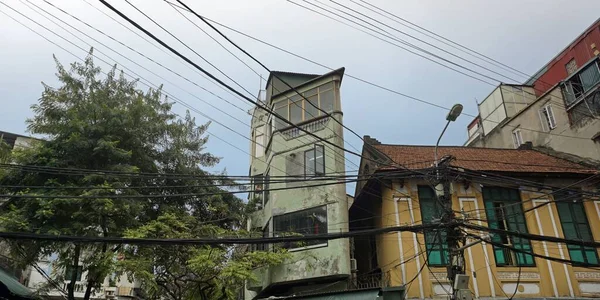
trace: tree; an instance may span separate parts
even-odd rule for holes
[[[193,228],[191,232],[178,233],[191,236],[203,233],[208,227],[199,224],[210,224],[214,234],[230,232],[241,228],[244,205],[241,200],[229,194],[202,197],[176,196],[183,194],[198,194],[223,190],[210,185],[218,183],[207,177],[202,167],[214,166],[220,159],[204,151],[204,146],[208,139],[204,134],[209,124],[197,126],[188,113],[183,120],[178,120],[171,110],[172,104],[161,94],[161,89],[142,92],[136,88],[136,81],[128,81],[122,72],[118,73],[115,65],[104,77],[94,64],[91,51],[83,63],[72,63],[69,71],[55,59],[60,87],[54,88],[45,84],[39,103],[31,106],[35,116],[27,121],[30,133],[45,136],[45,142],[37,143],[31,148],[17,151],[12,158],[16,163],[31,167],[27,169],[14,169],[0,175],[0,185],[33,186],[45,186],[37,189],[26,188],[6,189],[2,193],[44,195],[54,198],[10,198],[2,204],[0,215],[0,229],[10,231],[85,236],[152,236],[160,238],[172,236],[168,231],[150,230],[157,227],[170,229]],[[77,272],[70,272],[70,278],[64,278],[67,269],[82,266],[86,277],[85,299],[89,299],[94,289],[99,288],[108,274],[112,274],[119,267],[143,282],[151,294],[157,297],[167,296],[168,289],[156,289],[160,279],[153,277],[157,266],[150,266],[140,263],[177,255],[180,275],[199,270],[192,263],[207,252],[222,254],[226,247],[184,249],[152,248],[131,252],[131,247],[103,244],[70,244],[51,242],[18,241],[11,244],[15,257],[21,257],[21,264],[28,265],[43,256],[58,253],[56,264],[62,271],[52,275],[57,279],[70,281],[67,291],[69,299],[73,299]],[[97,172],[43,170],[39,166],[157,174],[153,176],[128,176]],[[211,254],[219,272],[230,272],[229,256]],[[158,198],[111,198],[107,196],[116,195],[170,195]],[[116,263],[116,254],[129,253],[126,260]],[[66,196],[94,196],[94,198],[60,198]],[[272,255],[263,253],[267,262]],[[216,286],[222,282],[211,281]],[[226,288],[222,295],[230,293]],[[175,173],[189,176],[174,176]]]

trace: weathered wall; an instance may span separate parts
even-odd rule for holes
[[[260,210],[252,214],[248,227],[253,228],[263,227],[268,224],[271,235],[274,230],[272,221],[275,216],[323,205],[327,205],[327,225],[329,233],[348,231],[348,203],[345,184],[298,188],[302,186],[326,183],[328,181],[271,183],[269,189],[289,188],[293,189],[271,191],[268,203]],[[318,246],[290,250],[291,258],[281,265],[255,271],[261,282],[252,284],[255,290],[263,289],[272,284],[328,276],[348,276],[350,272],[350,247],[348,239],[329,240],[326,247]],[[273,178],[277,176],[304,176],[304,152],[313,148],[315,144],[323,145],[326,175],[345,172],[345,163],[343,151],[303,133],[288,135],[278,131],[273,133],[264,160],[252,159],[250,174],[268,173]],[[331,116],[320,119],[321,127],[311,127],[314,134],[336,145],[344,146],[343,127],[330,118],[335,118],[339,123],[344,122],[341,110],[339,86],[341,79],[338,75],[319,79],[312,83],[301,87],[300,92],[314,88],[335,79],[335,109]],[[259,121],[260,115],[256,115],[253,121],[253,127],[266,122],[266,115]],[[294,92],[278,95],[275,99],[269,99],[269,103],[294,94]],[[252,292],[246,292],[247,298],[255,294]],[[281,84],[274,80],[274,85]],[[295,80],[292,85],[299,85]]]
[[[534,147],[548,147],[558,151],[596,160],[600,160],[600,143],[594,142],[591,138],[600,131],[600,120],[596,118],[581,127],[571,126],[568,114],[565,108],[561,88],[557,87],[536,102],[532,104],[525,110],[504,124],[495,128],[494,130],[482,138],[469,145],[474,147],[497,148],[514,148],[514,144],[512,133],[516,128],[521,128],[521,133],[524,142],[531,141]],[[545,132],[542,126],[542,121],[539,114],[539,110],[547,104],[551,104],[557,126],[553,129]]]

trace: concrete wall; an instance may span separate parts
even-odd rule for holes
[[[404,264],[399,263],[410,259],[425,248],[424,235],[407,232],[378,235],[377,246],[378,265],[382,267],[382,273],[388,275],[391,281],[391,286],[401,285],[415,279],[407,288],[407,299],[421,299],[444,298],[448,296],[446,292],[451,291],[445,267],[426,267],[418,274],[426,260],[420,255]],[[522,267],[517,297],[532,298],[557,298],[600,297],[600,271],[567,265],[535,257],[535,267]],[[478,244],[465,250],[466,273],[470,276],[469,286],[475,298],[493,298],[504,299],[515,291],[519,271],[519,267],[500,267],[496,265],[492,246],[488,244]],[[377,214],[387,216],[376,222],[376,228],[412,224],[422,224],[417,186],[429,184],[425,181],[411,180],[402,182],[392,182],[392,188],[382,187],[381,207]],[[486,220],[480,183],[471,183],[465,188],[464,183],[453,183],[453,210],[469,212],[468,217]],[[556,205],[552,203],[525,214],[529,233],[543,235],[564,237]],[[555,243],[531,241],[534,253],[557,258],[570,259],[565,247]],[[600,201],[586,201],[584,204],[594,240],[600,239]],[[524,210],[554,199],[545,191],[535,192],[525,191],[533,188],[522,187],[521,198]],[[545,185],[568,185],[576,179],[546,179]],[[476,224],[487,226],[484,221],[472,221]]]
[[[468,146],[492,148],[514,148],[514,144],[512,136],[513,129],[521,128],[521,133],[524,142],[529,141],[536,147],[546,147],[557,151],[575,155],[595,160],[600,160],[600,143],[594,142],[591,138],[600,131],[600,119],[592,119],[583,126],[572,126],[569,119],[568,113],[565,108],[562,93],[560,87],[556,87],[539,100],[531,105],[525,110],[502,125],[497,127],[491,132],[470,144]],[[539,113],[539,110],[547,104],[551,105],[557,125],[554,129],[545,132]]]

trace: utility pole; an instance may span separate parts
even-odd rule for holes
[[[443,160],[441,163],[438,159],[438,145],[450,122],[455,121],[462,111],[462,105],[456,104],[451,109],[446,118],[447,122],[437,141],[435,149],[435,166],[436,182],[435,191],[439,202],[443,209],[443,213],[441,217],[441,222],[446,225],[446,241],[449,253],[449,264],[447,267],[447,277],[451,283],[453,292],[451,299],[471,300],[472,296],[468,286],[469,277],[465,273],[464,247],[460,247],[459,243],[465,244],[464,237],[459,227],[458,221],[452,207],[452,202],[451,183],[448,179],[448,171],[450,159]]]

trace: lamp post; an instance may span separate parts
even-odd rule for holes
[[[452,284],[453,292],[451,299],[457,299],[457,294],[462,295],[460,290],[465,289],[458,283],[465,281],[460,279],[461,274],[464,274],[464,259],[463,252],[465,251],[458,247],[458,243],[460,238],[460,232],[456,226],[455,222],[456,218],[452,209],[452,199],[450,189],[450,184],[445,176],[441,177],[439,168],[438,153],[439,142],[447,129],[450,123],[456,120],[460,115],[463,109],[462,104],[455,104],[450,110],[446,117],[447,121],[443,130],[437,140],[434,153],[434,160],[436,176],[436,182],[435,191],[439,201],[443,205],[444,212],[441,218],[441,222],[448,225],[446,240],[449,252],[449,264],[447,267],[447,276]]]
[[[437,170],[438,164],[438,149],[439,143],[446,130],[451,122],[455,121],[460,115],[464,107],[460,104],[455,104],[450,110],[447,115],[446,118],[447,122],[436,143],[435,147],[434,162],[436,168]]]

